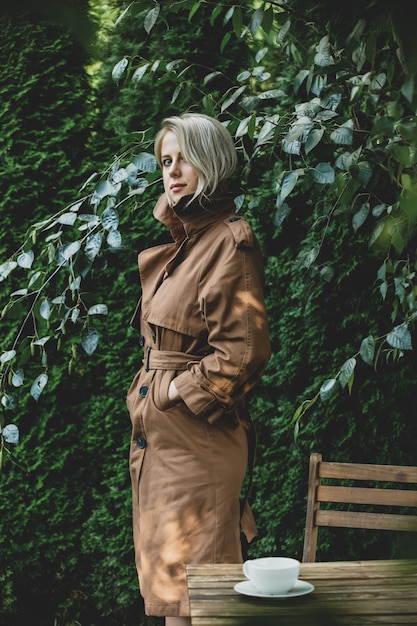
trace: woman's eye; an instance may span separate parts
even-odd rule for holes
[[[167,166],[171,165],[172,161],[171,159],[166,158],[165,160],[164,158],[162,162],[163,166]]]

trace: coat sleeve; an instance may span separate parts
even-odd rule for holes
[[[199,280],[199,305],[207,327],[210,353],[198,363],[190,364],[189,369],[175,378],[175,384],[182,399],[194,414],[213,423],[226,412],[230,412],[259,380],[270,357],[271,352],[268,325],[264,299],[264,271],[260,251],[251,231],[244,237],[246,223],[242,220],[236,229],[225,224],[221,235],[213,245],[210,256],[202,265]]]

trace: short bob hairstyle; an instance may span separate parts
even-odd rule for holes
[[[162,168],[162,142],[166,132],[171,131],[176,135],[182,155],[189,165],[194,169],[198,176],[198,185],[192,199],[198,198],[202,199],[207,198],[216,192],[221,182],[230,178],[237,166],[237,159],[236,150],[232,138],[227,130],[219,121],[204,114],[192,113],[185,113],[179,116],[173,116],[164,119],[160,129],[155,138],[154,150],[158,163]]]

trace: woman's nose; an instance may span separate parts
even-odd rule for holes
[[[179,169],[177,160],[172,160],[169,170],[170,175],[175,175],[178,171]]]

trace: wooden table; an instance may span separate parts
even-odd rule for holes
[[[316,589],[310,594],[293,598],[277,599],[268,599],[245,596],[234,591],[234,584],[245,579],[241,565],[226,564],[188,565],[187,570],[192,626],[262,626],[266,625],[333,626],[347,625],[352,626],[379,625],[392,626],[417,625],[417,560],[363,561],[301,563],[300,579],[312,583]]]

